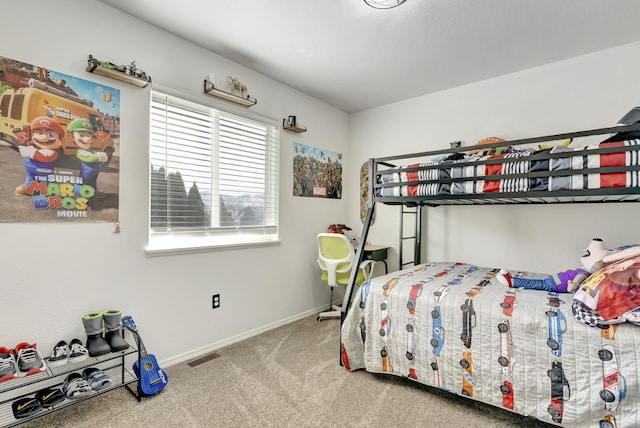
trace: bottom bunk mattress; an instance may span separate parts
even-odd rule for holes
[[[357,290],[342,326],[341,339],[341,362],[349,370],[364,369],[371,372],[393,374],[561,426],[610,428],[639,427],[640,384],[640,326],[628,324],[613,325],[606,329],[589,327],[575,320],[572,313],[572,294],[508,288],[498,283],[494,276],[498,270],[461,263],[428,263],[368,280]],[[547,275],[518,272],[519,276],[543,278]]]

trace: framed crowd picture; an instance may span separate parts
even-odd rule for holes
[[[294,152],[293,163],[293,196],[340,199],[342,194],[342,155],[334,152],[315,147],[294,142],[293,145]]]

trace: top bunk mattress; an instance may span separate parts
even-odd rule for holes
[[[448,156],[440,156],[430,160],[389,167],[391,164],[376,164],[374,194],[377,201],[388,203],[400,203],[415,202],[429,205],[474,203],[567,202],[619,201],[640,200],[640,139],[627,139],[619,141],[607,141],[582,147],[567,147],[562,145],[543,150],[509,147],[502,153],[467,154],[459,152]]]

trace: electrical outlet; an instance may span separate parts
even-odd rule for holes
[[[215,309],[220,307],[220,294],[216,294],[212,295],[212,309]]]

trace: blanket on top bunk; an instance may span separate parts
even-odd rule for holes
[[[541,151],[521,151],[497,155],[467,157],[457,160],[433,161],[408,165],[402,168],[416,168],[405,172],[380,172],[376,178],[379,184],[398,184],[398,186],[376,188],[376,196],[422,196],[456,194],[473,194],[499,192],[520,192],[593,189],[619,187],[640,187],[640,172],[636,170],[602,173],[571,173],[578,170],[620,166],[640,166],[638,151],[640,140],[616,141],[575,149],[559,145],[546,152],[551,155],[563,153],[557,157],[547,156],[540,156]],[[596,149],[608,149],[615,147],[631,147],[617,152],[593,154],[588,151]],[[419,181],[423,183],[405,184]],[[495,177],[503,175],[510,177]]]
[[[512,289],[500,285],[494,277],[497,269],[484,268],[462,263],[430,263],[371,279],[364,283],[355,294],[342,327],[341,360],[348,370],[365,369],[370,372],[394,374],[554,424],[572,427],[640,427],[638,404],[640,398],[640,331],[637,326],[627,323],[603,329],[588,327],[573,319],[571,308],[572,295],[532,290]],[[547,275],[525,273],[527,277],[543,278]]]

